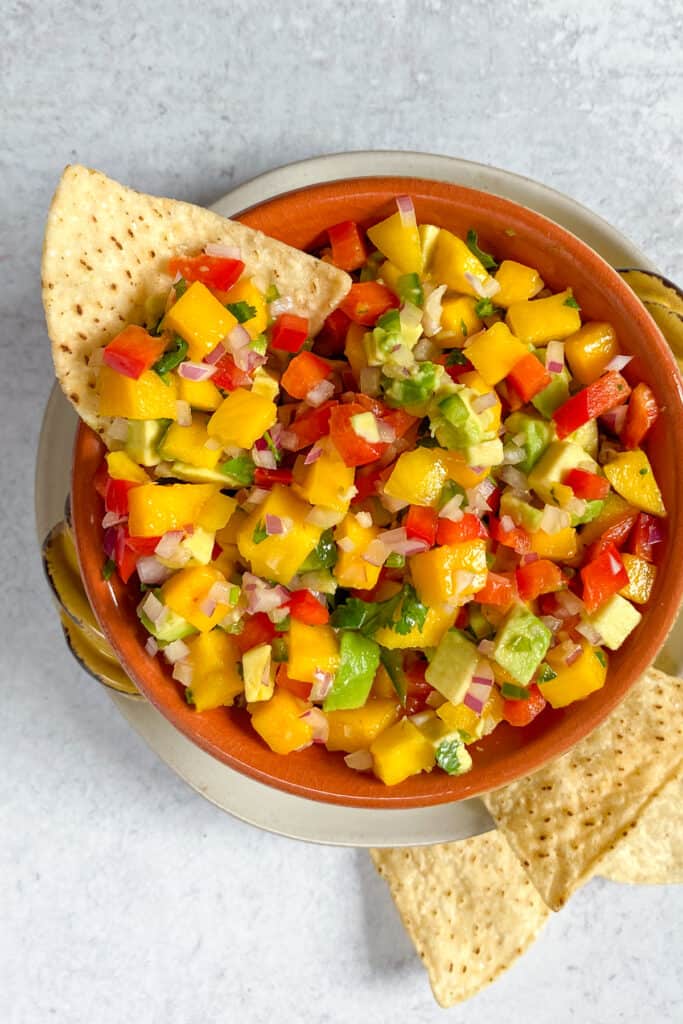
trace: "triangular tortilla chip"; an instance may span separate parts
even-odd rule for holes
[[[370,851],[377,870],[387,882],[404,924],[427,970],[435,998],[442,1007],[448,1007],[472,996],[494,980],[533,943],[549,913],[503,837],[497,832],[492,832],[456,843],[426,847]]]
[[[635,826],[651,799],[679,772],[683,753],[683,682],[651,668],[607,721],[568,753],[531,776],[487,795],[484,802],[547,905],[557,911],[566,901],[570,894],[593,873],[601,857]]]
[[[64,392],[84,420],[101,433],[109,422],[98,416],[96,391],[97,361],[96,353],[129,322],[144,323],[146,301],[167,293],[171,283],[166,264],[172,254],[200,252],[207,243],[239,247],[247,276],[252,276],[265,288],[275,282],[282,296],[291,299],[293,311],[310,318],[312,334],[317,332],[325,319],[347,293],[352,279],[340,270],[254,230],[202,208],[174,200],[141,194],[121,185],[98,172],[81,166],[66,167],[49,210],[43,251],[42,272],[43,300],[57,378]]]
[[[613,881],[635,884],[683,884],[683,774],[679,773],[649,803],[639,818],[635,828],[625,837],[598,863],[596,873]]]

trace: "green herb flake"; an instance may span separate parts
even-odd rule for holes
[[[462,740],[457,738],[449,738],[441,741],[436,750],[436,762],[439,767],[449,775],[457,775],[463,772],[464,764],[463,753],[467,754],[464,747]]]
[[[268,287],[265,294],[265,301],[269,304],[275,301],[280,298],[280,292],[275,284],[271,283]]]
[[[360,282],[373,281],[377,279],[380,265],[384,260],[383,254],[379,252],[374,252],[368,259],[366,263],[362,268],[360,272]]]
[[[463,352],[458,349],[454,349],[449,354],[446,360],[446,366],[450,366],[457,365],[466,366],[469,361]],[[464,328],[464,321],[461,321]]]
[[[644,476],[648,474],[648,469],[644,467],[639,470],[639,475]]]
[[[565,300],[563,304],[565,306],[576,309],[580,311],[581,307],[577,301],[573,296],[568,296]]]
[[[187,704],[191,706],[194,706],[196,702],[192,691],[190,688],[186,688],[184,696]]]
[[[407,635],[414,629],[421,631],[424,625],[429,609],[418,599],[415,589],[407,583],[400,592],[403,596],[398,617],[392,626],[393,631],[401,635]]]
[[[174,347],[166,351],[152,367],[153,371],[157,373],[166,384],[169,384],[167,375],[179,365],[184,360],[188,350],[188,345],[186,341],[176,334],[173,343]]]
[[[405,568],[405,556],[392,551],[388,556],[385,562],[386,567],[391,568]]]
[[[116,568],[116,564],[114,560],[109,557],[105,562],[102,569],[102,576],[103,580],[107,581],[110,579]]]
[[[232,478],[232,486],[250,486],[253,484],[255,467],[251,458],[247,455],[242,455],[228,460],[218,466],[219,471],[227,476]],[[231,485],[226,483],[226,487]]]
[[[441,509],[451,500],[458,495],[462,497],[464,502],[466,495],[465,489],[454,481],[449,479],[444,484],[438,499],[438,508]]]
[[[495,315],[498,311],[498,307],[494,306],[492,299],[488,298],[480,298],[475,305],[475,314],[481,319]]]
[[[460,324],[460,329],[464,338],[468,338],[468,330],[465,321],[461,317]]]
[[[537,680],[540,683],[546,683],[551,681],[557,677],[557,674],[546,661],[539,668]]]
[[[514,700],[529,700],[529,690],[525,687],[515,685],[511,683],[506,682],[501,685],[501,694],[504,698]]]
[[[418,273],[409,273],[398,278],[397,285],[398,293],[403,302],[412,304],[417,307],[422,308],[424,304],[424,293]]]
[[[257,313],[256,307],[252,306],[247,302],[242,300],[234,303],[228,303],[226,306],[227,310],[236,318],[240,325],[254,318]]]
[[[380,660],[387,673],[402,704],[405,706],[407,698],[407,689],[406,678],[403,669],[403,653],[399,650],[390,650],[380,646]]]
[[[285,639],[281,637],[275,637],[272,642],[272,661],[278,663],[287,662],[289,656],[287,643]]]
[[[270,431],[266,431],[263,437],[268,447],[274,458],[277,466],[279,465],[282,459],[282,453],[276,446],[272,438]]]
[[[188,284],[186,280],[181,277],[173,286],[175,291],[176,301],[184,295],[188,288]]]
[[[268,536],[263,520],[260,520],[253,531],[252,538],[253,543],[257,545],[263,542]]]
[[[606,657],[604,653],[601,649],[594,649],[594,653],[603,668],[607,666],[607,661]]]
[[[475,256],[487,270],[493,270],[497,269],[498,265],[492,255],[481,250],[478,244],[478,233],[471,228],[467,233],[466,240],[467,246]]]

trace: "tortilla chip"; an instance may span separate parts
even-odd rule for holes
[[[592,875],[601,857],[633,828],[653,797],[679,772],[683,756],[683,682],[651,668],[606,722],[565,755],[533,775],[487,795],[484,802],[547,905],[557,911],[577,887]]]
[[[492,832],[456,843],[426,847],[370,851],[377,870],[387,882],[406,929],[427,970],[435,998],[442,1007],[448,1007],[472,996],[494,980],[533,943],[549,913],[500,833]]]
[[[679,773],[676,777],[666,784],[650,802],[641,815],[634,829],[624,838],[598,863],[596,873],[613,881],[636,884],[683,884],[683,774]]]
[[[239,246],[246,273],[264,288],[275,282],[282,296],[292,299],[292,311],[309,318],[314,334],[348,291],[352,281],[346,273],[252,229],[194,205],[138,193],[115,182],[98,172],[78,165],[66,167],[48,213],[42,264],[42,294],[55,368],[62,389],[80,415],[90,426],[102,433],[109,421],[98,416],[96,384],[98,360],[95,354],[128,323],[145,323],[146,301],[161,303],[172,283],[166,265],[171,254],[196,254],[208,243]]]

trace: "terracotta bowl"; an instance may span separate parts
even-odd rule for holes
[[[390,214],[396,194],[413,195],[419,221],[444,226],[463,236],[470,226],[478,230],[482,246],[498,255],[538,267],[545,282],[555,291],[571,285],[586,318],[607,320],[614,324],[623,350],[637,357],[627,370],[653,387],[663,412],[647,445],[668,511],[668,539],[658,547],[659,568],[655,590],[637,630],[611,659],[608,681],[602,690],[564,710],[547,710],[533,725],[521,730],[501,724],[492,735],[472,748],[474,767],[469,774],[454,779],[439,771],[412,778],[390,789],[373,777],[347,769],[341,756],[316,746],[295,755],[280,756],[269,750],[250,726],[246,712],[224,709],[198,714],[188,707],[165,665],[144,653],[145,633],[135,616],[135,595],[117,582],[105,583],[102,578],[102,503],[91,482],[104,453],[98,437],[81,423],[77,436],[73,462],[72,501],[75,532],[83,579],[96,616],[131,679],[164,716],[196,744],[235,769],[269,785],[315,800],[377,808],[415,807],[462,799],[488,791],[532,772],[564,752],[592,730],[610,713],[656,656],[678,611],[683,585],[677,554],[683,550],[683,477],[680,442],[683,435],[683,392],[677,367],[659,331],[638,300],[610,266],[580,240],[550,220],[512,202],[468,188],[418,178],[356,178],[314,186],[277,197],[243,213],[239,220],[306,251],[324,243],[326,227],[349,218],[368,226]]]

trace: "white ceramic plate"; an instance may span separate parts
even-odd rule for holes
[[[489,830],[493,823],[479,799],[420,809],[375,811],[314,802],[268,787],[243,776],[196,747],[148,703],[107,691],[120,712],[156,753],[195,790],[222,809],[247,822],[276,833],[311,842],[359,847],[423,845],[458,840]],[[212,207],[227,217],[276,195],[314,183],[358,176],[387,175],[415,176],[461,184],[504,196],[546,215],[578,235],[614,266],[653,268],[646,258],[609,224],[569,198],[531,180],[501,170],[445,156],[399,152],[357,152],[314,158],[270,171],[231,191]],[[56,386],[45,411],[37,459],[35,496],[38,539],[41,543],[50,528],[63,517],[64,502],[68,492],[72,447],[77,417]],[[679,624],[670,636],[664,658],[669,667],[683,662],[683,629]]]

